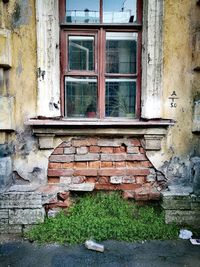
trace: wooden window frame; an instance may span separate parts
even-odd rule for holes
[[[135,118],[131,118],[131,120],[136,120],[140,119],[141,115],[141,58],[142,36],[142,0],[137,0],[137,23],[121,24],[106,24],[102,23],[102,0],[100,0],[100,24],[76,24],[68,23],[64,22],[66,6],[65,7],[66,0],[59,0],[60,20],[60,30],[61,58],[60,62],[61,68],[61,73],[60,77],[61,81],[61,115],[66,119],[70,119],[65,116],[65,95],[64,97],[65,77],[68,76],[82,76],[95,77],[97,78],[98,92],[98,105],[97,109],[98,117],[94,119],[107,120],[115,120],[121,117],[105,117],[105,77],[123,77],[132,78],[136,79],[136,106],[135,110],[136,114]],[[116,32],[135,32],[138,34],[137,41],[137,64],[136,68],[137,72],[133,74],[106,73],[105,68],[105,56],[106,32]],[[87,36],[94,36],[95,40],[95,61],[94,59],[95,68],[94,72],[92,71],[69,71],[67,65],[68,54],[67,47],[68,46],[66,41],[68,35]]]

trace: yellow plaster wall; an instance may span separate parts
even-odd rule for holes
[[[193,145],[196,141],[191,131],[192,127],[193,105],[193,99],[199,83],[194,78],[195,75],[192,70],[192,52],[191,29],[192,13],[196,6],[196,0],[164,0],[164,31],[163,56],[164,60],[163,69],[163,118],[170,119],[174,119],[177,123],[170,129],[166,145],[164,147],[164,152],[169,155],[186,155],[193,152]],[[5,5],[4,10],[6,13],[4,17],[5,23],[5,27],[12,31],[12,68],[8,71],[7,84],[7,93],[15,97],[15,122],[16,128],[22,128],[25,118],[32,117],[36,115],[37,95],[37,84],[36,75],[37,71],[36,58],[36,39],[35,16],[35,0],[25,0],[27,10],[26,19],[19,19],[19,23],[13,23],[13,17],[19,15],[18,4],[23,0],[11,0]],[[174,90],[179,98],[175,100],[177,107],[172,109],[170,97]]]
[[[192,34],[193,28],[191,15],[193,11],[197,9],[196,2],[195,0],[166,0],[164,3],[164,35],[163,54],[164,58],[163,65],[163,80],[164,118],[174,119],[176,122],[175,126],[170,129],[166,149],[174,155],[188,155],[193,153],[193,149],[195,138],[192,132],[193,106],[193,88],[192,51]],[[170,106],[172,101],[173,100],[169,99],[174,90],[178,98],[179,99],[174,100],[177,106],[176,108]]]
[[[7,71],[7,94],[14,96],[15,100],[15,107],[14,113],[16,129],[18,128],[22,128],[24,121],[26,118],[34,116],[36,112],[36,98],[37,90],[36,75],[37,71],[36,62],[36,39],[35,16],[35,1],[33,0],[21,1],[23,0],[12,0],[8,2],[10,3],[4,5],[4,13],[5,27],[11,30],[12,34],[11,42],[12,64],[12,68]],[[21,8],[24,3],[26,5],[23,9]]]

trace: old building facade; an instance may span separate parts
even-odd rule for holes
[[[0,0],[0,104],[1,110],[0,125],[0,228],[2,232],[20,232],[28,226],[44,219],[45,210],[68,206],[69,191],[120,190],[125,197],[141,201],[163,199],[167,222],[175,221],[192,224],[196,224],[200,217],[200,140],[200,2],[196,0],[138,0],[116,1],[116,7],[110,5],[110,1],[97,1],[90,7],[88,1],[38,0]]]

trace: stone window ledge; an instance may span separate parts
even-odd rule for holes
[[[68,126],[120,126],[129,126],[134,127],[132,126],[139,127],[167,127],[171,125],[174,125],[175,122],[172,120],[157,119],[151,120],[138,120],[126,119],[120,120],[119,118],[113,119],[106,119],[102,120],[98,119],[52,119],[48,118],[49,119],[42,119],[37,118],[33,119],[30,119],[24,123],[27,125],[30,125],[34,127],[52,127],[59,126],[57,127]]]
[[[162,138],[166,135],[168,126],[173,126],[175,121],[169,120],[151,120],[147,121],[139,120],[108,120],[78,120],[50,119],[30,119],[24,124],[31,126],[35,135],[39,138],[39,143],[40,149],[53,149],[53,141],[56,136],[95,136],[93,135],[100,136],[120,137],[125,136],[136,136],[144,139],[144,146],[146,150],[161,150],[161,142]]]

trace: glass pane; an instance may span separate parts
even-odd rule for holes
[[[106,79],[106,92],[105,109],[106,117],[121,117],[134,118],[135,116],[136,94],[136,80],[132,79],[123,79],[119,78],[121,79]]]
[[[90,36],[69,36],[69,46],[68,44],[69,49],[68,53],[69,57],[69,70],[73,70],[90,71],[94,70],[94,37]]]
[[[104,0],[103,3],[103,23],[129,23],[136,22],[137,18],[136,17],[136,0]]]
[[[65,80],[65,115],[68,117],[74,117],[78,118],[83,117],[87,117],[91,118],[96,117],[97,113],[97,79],[92,77],[80,77],[76,78],[70,77],[66,77]]]
[[[84,1],[76,0],[66,0],[66,22],[73,23],[99,23],[99,17],[100,11],[99,13],[100,7],[99,0],[82,0]]]
[[[126,32],[122,33],[116,32],[107,32],[106,35],[106,72],[109,73],[118,73],[125,74],[136,73],[136,62],[137,54],[136,56],[137,44],[137,33]]]

